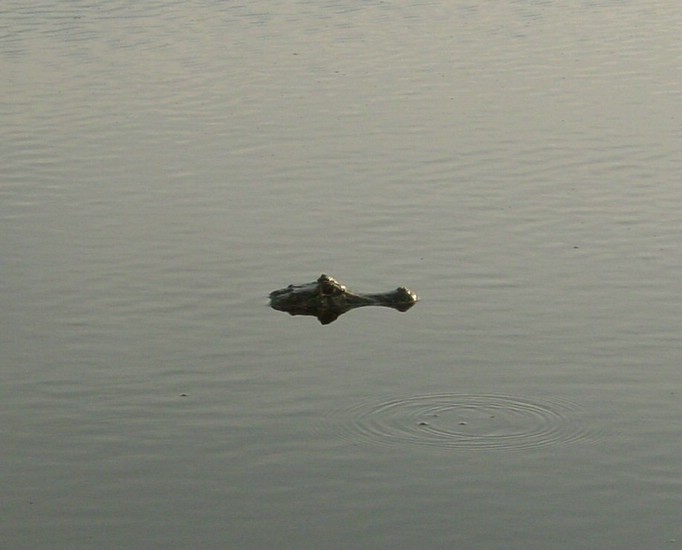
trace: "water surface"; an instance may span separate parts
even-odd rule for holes
[[[1,540],[10,548],[669,548],[681,545],[682,349],[679,338],[682,223],[679,204],[682,139],[681,13],[676,2],[458,2],[251,2],[6,2],[0,12],[2,95],[0,214],[0,373],[3,463]],[[328,325],[270,310],[266,295],[277,288],[313,280],[327,272],[359,291],[384,291],[405,284],[422,298],[408,313],[364,307]]]

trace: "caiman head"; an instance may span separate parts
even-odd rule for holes
[[[399,311],[408,311],[418,300],[417,295],[405,287],[400,287],[395,290],[381,293],[365,294],[356,293],[348,289],[331,276],[323,274],[315,282],[298,285],[290,285],[284,289],[276,290],[270,293],[270,304],[273,309],[287,312],[293,315],[312,315],[317,317],[322,324],[328,324],[334,321],[342,314],[355,308],[372,305],[390,307]]]

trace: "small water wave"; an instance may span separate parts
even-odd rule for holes
[[[573,402],[551,399],[540,399],[500,395],[436,394],[393,399],[376,403],[360,403],[333,413],[326,419],[328,428],[335,429],[342,438],[390,446],[414,445],[473,450],[492,449],[524,449],[598,439],[606,435],[580,422],[581,407]]]

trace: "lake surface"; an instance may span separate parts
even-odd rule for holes
[[[0,12],[1,113],[0,138],[0,399],[2,456],[1,545],[6,548],[274,548],[645,549],[682,547],[682,181],[682,12],[677,1],[345,2],[104,2],[4,2]],[[408,285],[422,300],[408,312],[363,307],[323,327],[314,317],[292,317],[267,307],[270,290],[314,280],[322,273],[331,274],[354,290],[372,292]]]

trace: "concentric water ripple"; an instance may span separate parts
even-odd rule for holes
[[[466,449],[522,449],[575,442],[579,440],[600,438],[602,434],[593,431],[580,420],[581,407],[572,402],[497,395],[438,394],[417,396],[381,402],[377,404],[361,403],[334,413],[327,420],[340,435],[345,438],[393,446],[416,445]]]

